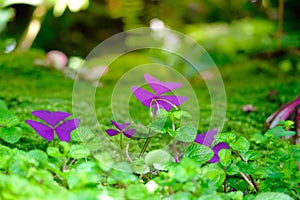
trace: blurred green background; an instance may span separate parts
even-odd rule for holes
[[[202,45],[210,54],[216,63],[221,65],[243,60],[250,57],[267,58],[276,58],[278,64],[288,57],[288,63],[281,64],[285,71],[300,68],[299,57],[300,28],[299,15],[300,3],[296,0],[189,0],[185,1],[179,0],[76,0],[0,0],[0,51],[9,52],[15,47],[20,50],[25,50],[31,47],[42,49],[46,51],[57,49],[63,51],[68,55],[84,57],[100,42],[121,31],[139,27],[151,26],[158,22],[164,26],[184,33],[192,37]],[[40,23],[40,27],[36,26],[36,35],[26,36],[26,32],[31,23]]]

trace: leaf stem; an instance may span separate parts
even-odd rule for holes
[[[122,142],[122,135],[124,134],[120,133],[120,160],[122,161],[123,160],[122,151],[122,145],[123,147]]]
[[[126,147],[126,154],[127,158],[130,162],[131,164],[133,162],[129,154],[129,144],[127,144]]]
[[[152,137],[149,136],[147,139],[146,140],[139,156],[140,157],[142,157],[144,154],[146,150],[149,145],[150,141],[151,141]],[[149,130],[149,135],[150,135],[150,128]]]
[[[173,139],[173,149],[175,156],[175,162],[177,162],[178,164],[179,161],[177,147],[176,139]],[[176,131],[174,130],[176,129],[174,121],[172,119],[172,131]]]
[[[254,188],[254,189],[257,194],[258,191],[251,181],[249,179],[244,173],[240,171],[240,173],[244,179],[250,186]]]
[[[251,184],[248,185],[250,185],[255,188],[254,189],[257,193],[259,189],[258,188],[257,184],[254,180],[251,174],[249,174],[250,180],[248,178],[244,173],[240,172],[244,179],[249,183],[248,181],[250,181]],[[239,152],[237,152],[242,161],[246,163],[248,166],[248,164],[244,159]],[[245,178],[246,176],[247,180]]]
[[[223,185],[224,189],[224,193],[228,192],[226,191],[227,185],[226,181],[227,181],[226,167],[224,167],[225,175],[225,179]]]

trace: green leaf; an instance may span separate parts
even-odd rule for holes
[[[247,152],[249,149],[250,145],[248,141],[245,137],[242,136],[238,136],[238,137],[235,143],[230,143],[230,147],[235,150],[241,152]]]
[[[129,185],[126,189],[126,194],[127,198],[131,200],[135,200],[146,199],[148,197],[148,193],[146,188],[145,185],[141,184],[131,184],[133,185]]]
[[[152,120],[150,124],[149,123],[148,128],[155,132],[164,133],[166,132],[166,128],[165,127],[167,123],[168,119],[167,121],[167,118],[157,118],[153,120]]]
[[[263,192],[265,193],[261,193],[256,196],[254,200],[293,200],[293,198],[292,198],[288,195],[283,193],[273,192]]]
[[[214,153],[210,148],[204,145],[196,144],[190,144],[186,149],[184,154],[185,156],[190,158],[198,162],[204,163],[208,161],[213,157]]]
[[[202,168],[202,172],[201,174],[202,178],[207,178],[211,180],[215,183],[216,187],[218,187],[224,182],[226,175],[223,169],[217,168],[212,165],[209,165]]]
[[[244,179],[240,178],[242,179],[236,178],[228,178],[227,181],[227,185],[237,190],[243,191],[247,189],[249,186],[247,182]]]
[[[70,149],[69,155],[72,159],[73,158],[77,159],[86,157],[90,155],[90,151],[86,148],[81,145],[72,145]]]
[[[151,171],[150,170],[150,169],[148,165],[146,165],[144,159],[141,158],[139,159],[134,160],[131,164],[131,167],[132,171],[138,174],[145,174]]]
[[[68,186],[70,189],[75,188],[82,188],[88,186],[94,185],[95,187],[101,180],[101,179],[100,175],[95,172],[96,171],[84,172],[73,171],[69,171],[64,173],[64,177],[66,178],[68,185]]]
[[[199,163],[198,163],[191,159],[186,157],[184,157],[179,164],[176,164],[175,167],[171,168],[170,169],[169,174],[171,178],[181,183],[187,182],[187,181],[195,178],[199,173]]]
[[[244,162],[241,161],[237,163],[238,168],[239,166],[240,171],[248,175],[251,174],[256,174],[254,173],[258,172],[259,168],[256,163],[252,163],[252,162],[247,164]]]
[[[48,158],[47,154],[43,151],[39,150],[32,150],[28,152],[28,155],[36,160],[40,165],[48,163],[47,162]]]
[[[15,116],[13,112],[10,111],[2,100],[0,100],[0,126],[9,128],[19,124],[19,120],[17,116]]]
[[[231,157],[231,151],[227,149],[221,149],[218,153],[219,159],[220,157],[220,162],[223,166],[228,167],[231,163],[232,162]]]
[[[150,166],[154,166],[154,168],[161,170],[167,169],[166,168],[166,167],[172,159],[172,156],[167,152],[163,150],[157,149],[159,150],[155,150],[148,153],[147,154],[145,157],[145,161],[146,165]]]
[[[178,192],[173,195],[172,196],[172,200],[191,200],[195,199],[191,193],[185,191],[181,192],[180,191]]]
[[[234,164],[232,164],[226,169],[226,173],[229,175],[234,175],[239,173],[239,169],[237,165],[233,163]]]
[[[194,126],[190,126],[186,125],[188,126],[183,126],[176,130],[175,140],[176,138],[178,141],[187,142],[192,142],[194,141],[196,137],[197,131]]]
[[[279,138],[285,136],[293,136],[297,133],[294,131],[288,131],[284,130],[284,127],[282,126],[276,126],[273,128],[268,130],[266,134],[269,135],[271,135],[275,137],[275,138]]]
[[[87,142],[91,140],[95,137],[95,135],[90,129],[86,127],[81,126],[79,127],[73,131],[72,131],[71,135],[71,139],[74,141]]]
[[[62,156],[62,155],[58,148],[56,147],[48,147],[47,150],[47,154],[52,157],[57,158],[61,158]]]
[[[18,142],[21,137],[23,131],[22,130],[20,127],[16,127],[6,128],[2,127],[2,129],[0,126],[0,138],[1,138],[5,141],[12,144]]]
[[[226,132],[224,133],[220,133],[215,136],[215,141],[216,143],[223,142],[227,143],[228,144],[234,143],[236,140],[236,135],[234,133],[230,132]]]
[[[179,110],[175,110],[177,111],[173,111],[171,114],[175,119],[179,120],[183,118],[184,117],[188,118],[189,119],[193,118],[191,117],[193,116],[189,113],[185,111]]]
[[[253,161],[259,159],[261,157],[259,153],[258,152],[253,150],[250,150],[246,152],[242,152],[240,153],[244,160],[247,162],[252,160]]]
[[[236,191],[234,192],[229,192],[225,194],[225,195],[227,199],[238,200],[243,200],[244,195],[242,191]]]

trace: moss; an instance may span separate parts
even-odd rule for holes
[[[239,63],[222,67],[220,69],[225,85],[227,97],[227,116],[224,131],[232,131],[247,136],[263,131],[264,122],[267,117],[283,103],[290,101],[297,96],[300,90],[299,78],[299,71],[292,74],[282,72],[276,67],[272,61],[250,60],[246,63]],[[31,110],[42,109],[72,111],[72,94],[74,81],[65,77],[61,72],[37,66],[34,64],[34,60],[45,56],[43,52],[36,50],[23,53],[14,53],[1,55],[0,66],[0,99],[4,100],[12,111],[19,116],[21,120],[32,118]],[[106,79],[103,79],[105,87],[97,89],[95,100],[96,110],[98,121],[103,123],[105,128],[112,116],[110,109],[112,91],[117,78],[121,76],[123,72],[135,66],[149,62],[149,59],[143,56],[131,55],[120,61],[113,62],[113,67],[117,69],[123,69],[116,71],[119,73],[109,73]],[[199,124],[199,131],[206,131],[210,118],[210,111],[209,96],[204,82],[196,82],[195,85],[201,111],[201,118]],[[34,136],[30,130],[25,129],[24,136],[21,141],[14,146],[25,149],[36,148],[43,148],[45,143],[42,139]],[[129,102],[134,107],[130,112],[141,114],[142,118],[147,117],[143,109],[147,110],[135,100]],[[257,112],[246,113],[242,112],[242,105],[251,104],[257,108]],[[278,95],[275,95],[271,101],[266,97],[270,91],[277,91]],[[36,141],[33,146],[32,141]]]

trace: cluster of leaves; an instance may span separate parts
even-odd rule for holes
[[[196,149],[191,147],[185,152],[187,156],[178,163],[170,163],[166,169],[137,176],[130,168],[129,164],[123,163],[116,163],[116,169],[109,169],[97,161],[97,157],[92,157],[86,149],[79,145],[60,142],[55,146],[49,146],[45,152],[40,150],[31,150],[26,152],[17,149],[13,149],[0,145],[0,156],[2,160],[0,167],[1,172],[0,195],[1,199],[29,199],[33,198],[42,199],[127,199],[170,199],[210,199],[254,199],[258,200],[273,199],[291,200],[292,198],[282,192],[288,193],[295,198],[299,193],[299,182],[296,177],[300,175],[291,172],[286,161],[290,162],[294,159],[282,159],[283,155],[278,152],[274,154],[275,149],[263,153],[255,150],[249,150],[249,143],[244,137],[237,137],[231,133],[221,133],[217,139],[221,141],[231,141],[232,152],[224,149],[220,151],[220,164],[206,164],[205,160],[209,159],[201,148]],[[159,150],[148,153],[145,160],[148,165],[155,166],[155,163],[161,163],[161,156],[165,153]],[[241,173],[254,176],[254,180],[258,183],[261,191],[258,195],[254,195],[254,189],[242,178]],[[269,144],[283,140],[273,139],[260,135],[255,138],[258,144]],[[106,157],[108,162],[116,162],[112,157]],[[226,187],[228,191],[224,193],[224,181],[226,181]],[[72,134],[73,138],[78,138],[78,134]],[[240,153],[242,156],[233,156]],[[300,152],[298,147],[298,157]],[[283,142],[280,146],[284,147]],[[126,169],[126,172],[121,171]]]
[[[212,157],[214,153],[208,146],[193,143],[184,150],[179,162],[175,162],[174,158],[166,151],[159,149],[148,152],[145,156],[135,160],[131,163],[119,162],[104,152],[100,154],[91,154],[91,150],[97,151],[101,143],[89,128],[81,127],[72,133],[70,143],[54,141],[46,147],[44,151],[39,149],[32,149],[27,152],[1,145],[0,150],[1,163],[0,167],[1,177],[0,190],[5,191],[0,194],[2,199],[30,199],[34,198],[57,199],[178,199],[186,198],[191,199],[244,199],[279,199],[288,200],[299,196],[299,172],[297,168],[297,161],[300,161],[300,146],[293,146],[279,137],[291,135],[288,130],[289,122],[285,122],[281,128],[275,127],[269,130],[265,135],[260,134],[252,135],[251,140],[257,145],[253,146],[245,137],[229,132],[219,133],[214,139],[213,145],[223,142],[227,143],[231,149],[222,149],[218,153],[221,162],[213,163],[208,162]],[[155,118],[149,125],[150,130],[155,131],[182,142],[193,142],[198,131],[192,126],[182,126],[178,128],[174,128],[173,124],[180,122],[183,117],[190,117],[188,113],[181,111],[167,112],[159,109]],[[14,127],[28,134],[35,134],[19,121],[15,114],[9,110],[2,100],[0,118],[2,134],[1,139],[8,143],[14,143],[20,139],[20,135]],[[98,160],[101,155],[101,160],[106,159],[105,163],[113,163],[114,169],[108,167]],[[15,137],[19,134],[19,138],[13,140],[9,137]]]
[[[22,132],[23,132],[21,127],[20,126],[20,121],[18,117],[12,112],[8,109],[4,102],[0,100],[0,138],[6,142],[12,144],[17,142],[21,138]]]

